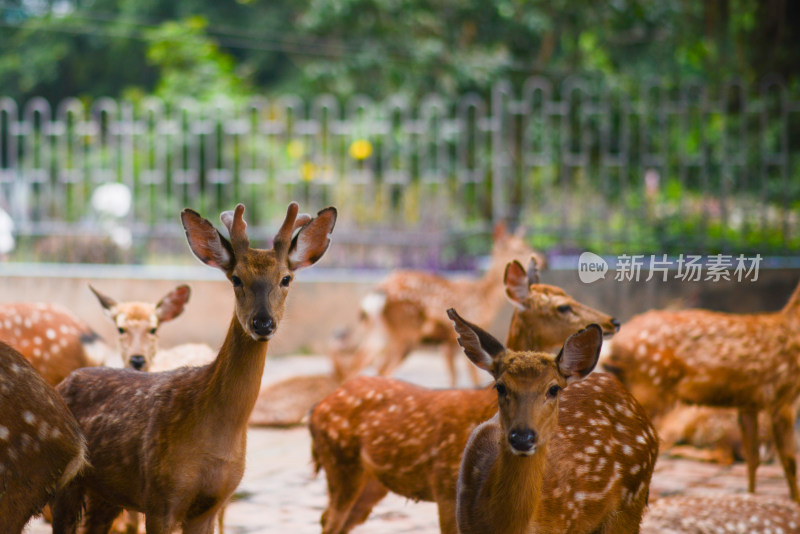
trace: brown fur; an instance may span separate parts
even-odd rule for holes
[[[241,480],[244,468],[248,418],[258,395],[268,343],[281,319],[293,271],[310,265],[326,251],[337,212],[332,208],[324,210],[292,239],[298,205],[291,203],[273,250],[251,249],[244,231],[243,206],[238,205],[235,214],[221,216],[231,234],[230,243],[207,221],[191,210],[184,210],[182,218],[192,252],[206,264],[221,269],[234,284],[235,312],[216,360],[205,367],[187,367],[160,373],[143,373],[127,369],[86,369],[75,372],[58,387],[76,417],[88,439],[91,466],[57,497],[53,509],[53,534],[74,533],[82,500],[87,500],[87,531],[105,533],[122,508],[145,513],[147,534],[167,534],[180,525],[186,533],[212,533],[214,520]]]
[[[97,341],[98,337],[86,324],[65,308],[56,304],[42,303],[17,302],[0,304],[0,339],[13,347],[23,355],[51,385],[56,385],[75,369],[97,365],[102,362],[95,362],[87,352],[85,344]]]
[[[495,229],[491,263],[484,276],[476,280],[453,280],[429,273],[417,271],[397,271],[389,275],[364,302],[363,320],[368,333],[358,354],[363,366],[367,365],[379,355],[378,371],[381,376],[388,376],[396,369],[413,349],[424,343],[438,343],[443,347],[452,385],[456,383],[456,357],[458,347],[444,311],[449,307],[457,307],[474,317],[478,324],[488,327],[501,308],[504,300],[502,280],[502,274],[506,264],[515,258],[531,256],[532,251],[519,236],[507,233],[502,225]],[[478,384],[478,375],[470,365],[469,370],[474,384]],[[367,305],[368,298],[383,305]],[[545,261],[539,258],[539,265]]]
[[[86,445],[77,422],[61,398],[24,357],[4,342],[0,342],[0,520],[3,533],[12,534],[21,533],[28,520],[39,512],[53,494],[71,480],[86,464]]]
[[[792,499],[800,502],[796,476],[796,449],[793,429],[796,416],[795,402],[800,394],[800,382],[796,379],[800,372],[800,285],[782,311],[774,313],[750,314],[730,314],[702,310],[666,311],[651,311],[633,318],[613,340],[606,367],[618,374],[652,417],[664,412],[678,399],[689,404],[737,408],[748,469],[748,484],[750,492],[755,492],[755,476],[759,461],[757,414],[765,410],[771,418],[776,450],[783,466]]]
[[[497,412],[497,395],[492,389],[466,390],[433,390],[386,378],[361,376],[350,380],[316,406],[311,415],[312,450],[317,468],[325,469],[330,503],[322,519],[324,533],[347,532],[366,520],[372,508],[390,491],[411,499],[437,502],[441,529],[444,534],[455,534],[455,502],[457,478],[462,453],[472,430]],[[555,345],[561,346],[568,335],[592,322],[602,323],[607,334],[613,333],[618,326],[610,316],[582,305],[556,288],[523,280],[524,268],[512,262],[505,283],[516,309],[508,337],[509,346],[518,350],[529,349],[545,350]],[[574,311],[567,314],[558,311],[558,305],[569,304]],[[526,340],[542,344],[532,347],[516,346]],[[535,336],[524,335],[527,329],[536,329]],[[527,298],[520,292],[520,283],[524,285]],[[558,299],[548,296],[558,292]],[[539,294],[547,291],[546,298]]]
[[[745,532],[749,534],[776,534],[780,532],[787,534],[800,532],[800,507],[791,501],[778,498],[747,494],[737,495],[679,496],[661,498],[651,504],[643,519],[641,534],[715,534],[723,532]]]

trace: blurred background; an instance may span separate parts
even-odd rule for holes
[[[342,213],[327,267],[469,269],[489,249],[492,224],[524,225],[531,245],[554,256],[589,250],[602,254],[726,252],[790,258],[800,250],[800,5],[785,0],[621,1],[599,4],[591,1],[399,2],[386,0],[280,1],[1,0],[0,5],[0,241],[0,251],[8,261],[132,264],[190,264],[177,215],[187,205],[210,217],[243,201],[252,232],[268,240],[291,198],[312,211],[334,203]]]

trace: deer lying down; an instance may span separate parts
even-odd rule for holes
[[[570,336],[557,357],[541,352],[520,352],[508,350],[488,333],[463,319],[451,308],[448,313],[459,335],[459,342],[471,361],[494,376],[499,412],[473,431],[463,453],[457,488],[457,523],[460,534],[591,533],[637,533],[647,501],[650,481],[658,451],[658,442],[653,428],[640,406],[612,376],[600,373],[589,376],[597,362],[602,342],[602,329],[594,324]]]
[[[191,250],[203,262],[222,271],[232,283],[235,300],[234,316],[216,360],[204,367],[186,367],[162,373],[145,373],[124,369],[85,369],[74,372],[58,388],[81,426],[88,440],[90,466],[56,497],[53,508],[53,534],[75,533],[82,504],[86,500],[86,524],[89,532],[106,532],[122,508],[145,513],[147,534],[167,534],[180,526],[185,533],[212,533],[217,513],[227,502],[242,478],[246,451],[247,422],[258,395],[269,340],[274,336],[284,312],[285,300],[296,271],[314,264],[328,249],[337,210],[328,207],[313,218],[297,215],[297,203],[291,203],[271,250],[250,248],[241,204],[220,217],[230,233],[230,241],[224,238],[211,223],[192,210],[185,209],[181,216]]]
[[[350,380],[316,406],[311,415],[312,452],[316,468],[325,470],[330,502],[322,518],[323,532],[327,534],[347,532],[367,519],[372,508],[390,491],[413,500],[435,501],[438,506],[440,527],[443,534],[456,534],[455,502],[457,477],[463,451],[471,430],[497,412],[497,395],[492,389],[466,389],[434,390],[387,378],[360,376]],[[506,292],[515,309],[508,335],[508,346],[518,350],[528,349],[545,350],[561,346],[569,335],[593,322],[603,324],[604,334],[612,335],[620,325],[615,319],[576,301],[557,287],[540,284],[535,262],[526,270],[515,260],[507,266],[504,281]],[[613,388],[623,390],[618,383]]]
[[[749,494],[741,495],[678,496],[661,498],[650,505],[644,517],[641,530],[642,534],[713,534],[724,533],[747,534],[790,534],[800,532],[800,507],[791,501],[777,498]]]
[[[28,520],[39,512],[51,497],[73,479],[86,465],[86,444],[77,422],[61,398],[24,357],[8,345],[0,341],[0,519],[1,531],[6,534],[21,533]]]
[[[795,403],[800,395],[800,310],[800,285],[783,309],[776,313],[738,314],[714,312],[703,310],[651,311],[632,318],[613,341],[604,366],[623,381],[652,417],[672,406],[676,400],[691,404],[737,409],[748,473],[748,488],[751,493],[755,491],[756,472],[759,462],[758,431],[758,413],[764,411],[770,416],[775,447],[782,464],[792,499],[800,503],[796,471],[796,444],[793,430],[797,412]]]

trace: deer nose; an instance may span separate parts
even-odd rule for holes
[[[535,431],[530,429],[513,429],[508,436],[508,440],[512,448],[517,451],[524,453],[530,452],[535,446],[537,439],[537,435]]]
[[[610,321],[610,323],[614,326],[615,330],[615,331],[619,331],[621,324],[619,320],[615,318],[611,318]]]
[[[141,370],[145,367],[146,359],[141,355],[134,355],[130,357],[129,362],[132,368],[136,370]]]
[[[253,332],[254,331],[256,335],[266,337],[272,335],[274,332],[276,327],[274,319],[268,315],[256,315],[252,321]]]

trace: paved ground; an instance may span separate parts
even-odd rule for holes
[[[249,434],[247,470],[234,502],[229,505],[226,514],[226,534],[307,534],[320,532],[319,518],[326,504],[324,474],[314,478],[310,460],[310,441],[306,428],[278,429],[264,429],[252,428]],[[651,484],[651,498],[669,494],[742,493],[746,491],[745,464],[725,466],[661,456]],[[367,523],[355,530],[356,534],[438,533],[436,507],[431,503],[415,503],[390,494],[376,507]],[[434,387],[444,387],[445,370],[442,359],[428,353],[416,353],[398,371],[399,377]],[[317,357],[274,358],[268,362],[265,383],[295,374],[322,372],[327,366],[325,360]],[[762,465],[758,472],[758,492],[784,497],[788,492],[779,464]],[[45,534],[51,531],[41,520],[34,520],[28,529],[29,534]]]

